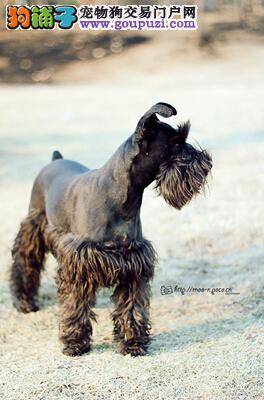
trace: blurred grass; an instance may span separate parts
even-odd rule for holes
[[[7,31],[2,23],[0,34],[0,83],[52,83],[55,72],[74,61],[83,62],[113,56],[122,52],[131,46],[137,45],[154,37],[156,32],[149,32],[121,31],[117,32],[109,31],[96,31],[82,32],[77,30],[65,31],[22,31]],[[216,53],[214,48],[216,43],[223,40],[231,40],[231,31],[245,31],[259,35],[264,33],[264,1],[251,0],[243,1],[220,0],[210,1],[194,2],[199,5],[198,18],[198,32],[184,32],[185,37],[191,45],[188,49],[206,50],[207,54],[213,57]],[[26,1],[5,0],[0,6],[1,21],[4,21],[5,8],[6,4],[42,4],[42,0]],[[65,4],[75,4],[79,6],[85,4],[85,1],[65,0]],[[182,35],[178,35],[177,42],[183,41]],[[55,4],[55,1],[48,0],[45,4]],[[193,3],[191,0],[178,3]],[[89,3],[100,4],[101,1]],[[127,4],[122,1],[118,4]],[[153,1],[144,3],[157,3]],[[107,4],[117,3],[114,1]]]

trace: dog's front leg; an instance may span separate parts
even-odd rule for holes
[[[94,282],[89,280],[80,278],[73,281],[68,278],[67,270],[60,266],[58,273],[58,289],[60,308],[60,316],[59,333],[60,339],[63,344],[63,354],[70,356],[79,356],[90,351],[91,344],[92,326],[91,319],[95,320],[95,315],[91,308],[95,302],[95,294],[97,287]]]
[[[149,333],[150,329],[149,316],[150,287],[148,279],[144,278],[140,278],[140,280],[132,280],[129,282],[121,282],[116,287],[112,299],[115,304],[115,309],[112,314],[112,318],[114,323],[114,339],[120,343],[120,352],[125,355],[130,354],[133,356],[145,355],[149,341]]]

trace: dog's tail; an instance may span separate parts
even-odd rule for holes
[[[63,158],[62,154],[58,151],[54,151],[52,155],[52,161],[54,161],[58,159],[63,159]]]

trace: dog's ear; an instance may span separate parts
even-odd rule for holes
[[[151,107],[141,118],[138,123],[135,133],[135,138],[137,143],[139,143],[145,138],[146,138],[149,132],[151,127],[158,121],[158,119],[156,115],[157,114],[165,118],[171,117],[172,115],[176,115],[177,113],[176,109],[172,106],[166,103],[160,102]]]

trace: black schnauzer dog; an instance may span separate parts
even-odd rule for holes
[[[115,307],[112,316],[114,327],[114,337],[119,343],[121,353],[136,356],[145,354],[149,343],[150,325],[149,318],[150,280],[153,276],[156,257],[152,244],[142,236],[140,209],[144,190],[151,182],[156,181],[156,189],[169,205],[179,209],[189,202],[195,194],[199,193],[206,183],[206,178],[212,166],[211,156],[204,150],[195,148],[186,142],[190,127],[189,121],[175,129],[157,118],[157,114],[166,118],[176,114],[175,108],[165,103],[157,103],[140,119],[135,131],[117,150],[114,154],[100,169],[91,170],[76,162],[64,159],[59,152],[54,151],[51,164],[44,167],[34,182],[28,215],[22,222],[12,250],[13,262],[11,271],[10,284],[15,306],[18,311],[26,313],[39,310],[36,300],[46,253],[50,250],[58,262],[58,294],[60,306],[60,338],[63,344],[63,353],[72,356],[80,355],[90,350],[92,330],[91,320],[96,318],[92,308],[95,302],[96,291],[102,287],[115,287],[112,297]]]

